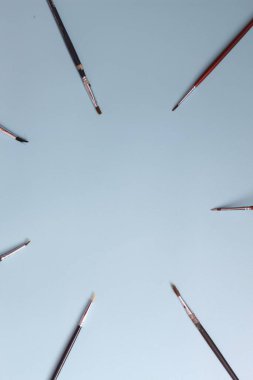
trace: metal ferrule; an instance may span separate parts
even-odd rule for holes
[[[7,135],[15,139],[17,136],[18,135],[16,135],[7,129],[5,128],[1,125],[0,126],[0,130]]]
[[[186,302],[185,302],[181,296],[178,297],[187,314],[190,318],[194,324],[200,323],[199,322],[199,321],[193,312],[189,307]]]
[[[81,78],[83,79],[82,80],[85,88],[87,92],[89,97],[93,104],[95,108],[98,107],[98,104],[96,100],[92,90],[91,87],[91,86],[86,76],[85,76]]]
[[[228,208],[230,207],[225,208],[227,207],[221,208],[223,207],[219,208],[218,209],[218,210],[227,211],[239,210],[239,211],[243,210],[244,212],[244,210],[248,211],[249,210],[253,210],[253,206],[243,206],[241,207],[232,207]]]
[[[88,302],[88,304],[87,304],[83,313],[79,322],[79,326],[82,327],[84,323],[85,319],[86,316],[92,303],[92,302],[91,298]]]
[[[1,255],[0,256],[0,261],[2,261],[8,257],[12,255],[22,249],[28,244],[24,243],[16,247],[15,248],[10,250],[6,252]]]
[[[178,104],[178,106],[181,105],[182,102],[191,95],[194,90],[195,90],[196,86],[195,86],[189,91],[188,92],[183,98],[182,98]]]
[[[233,209],[236,210],[252,210],[252,207],[248,206],[244,207],[240,207],[232,208],[233,211]]]

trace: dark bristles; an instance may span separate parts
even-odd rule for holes
[[[97,105],[96,110],[98,114],[102,114],[102,112],[98,106]]]
[[[174,284],[171,283],[172,290],[173,290],[177,297],[180,297],[180,293]]]
[[[20,137],[16,137],[16,140],[20,142],[23,142],[28,143],[28,141]]]
[[[178,104],[174,106],[172,110],[173,111],[177,109],[178,108]]]

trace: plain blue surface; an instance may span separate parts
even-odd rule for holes
[[[25,146],[0,134],[1,181],[0,194],[0,253],[29,237],[32,241],[27,249],[1,263],[0,380],[48,380],[91,292],[96,291],[97,298],[73,350],[60,376],[61,380],[117,380],[227,380],[228,376],[186,315],[168,285],[174,281],[241,380],[253,379],[252,320],[253,303],[252,256],[253,213],[249,212],[211,213],[209,208],[226,205],[253,204],[252,94],[253,30],[249,32],[184,105],[174,112],[170,110],[203,70],[252,17],[252,1],[238,0],[196,1],[100,1],[54,0],[59,12],[82,61],[104,115],[99,116],[95,113],[66,49],[46,2],[37,0],[1,1],[0,18],[1,69],[0,74],[0,123],[30,141]]]

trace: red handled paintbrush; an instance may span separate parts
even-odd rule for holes
[[[250,21],[239,33],[229,44],[208,67],[197,80],[189,90],[173,108],[172,111],[173,111],[178,108],[185,99],[203,82],[206,78],[216,67],[226,56],[253,26],[253,19],[250,20]]]

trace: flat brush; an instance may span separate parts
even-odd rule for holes
[[[241,210],[253,210],[253,206],[241,206],[239,207],[226,207],[214,208],[210,210],[212,211],[226,211]]]
[[[30,240],[26,241],[28,242],[23,243],[8,251],[0,255],[0,261],[2,261],[6,259],[8,257],[16,253],[20,250],[26,247],[30,242]]]
[[[92,294],[87,304],[79,322],[70,339],[64,351],[50,380],[54,380],[57,379],[66,361],[69,354],[72,349],[79,334],[83,326],[85,318],[87,314],[92,303],[95,299],[95,294]]]
[[[66,46],[72,59],[75,66],[80,76],[85,88],[92,103],[97,113],[100,114],[102,113],[98,105],[86,75],[82,64],[75,49],[71,40],[63,23],[57,10],[53,0],[47,0],[48,4],[57,24],[58,27]]]
[[[28,143],[28,141],[23,138],[20,137],[15,134],[7,129],[1,125],[0,126],[0,130],[7,135],[16,140],[20,142],[23,142]]]
[[[185,310],[187,314],[209,346],[228,373],[232,379],[236,380],[240,380],[239,379],[234,372],[219,350],[198,319],[183,299],[179,291],[174,284],[170,284],[174,292]]]
[[[239,33],[229,44],[218,56],[208,67],[197,80],[189,90],[173,108],[172,111],[173,111],[178,108],[185,99],[198,87],[215,68],[226,56],[234,47],[244,36],[251,28],[253,25],[253,19],[250,20],[250,21]]]

